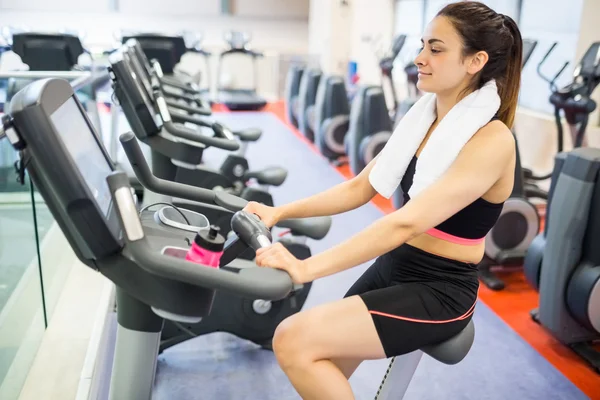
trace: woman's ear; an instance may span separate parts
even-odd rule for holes
[[[489,55],[484,51],[480,51],[470,57],[470,61],[467,70],[468,74],[474,75],[481,71],[489,60]]]

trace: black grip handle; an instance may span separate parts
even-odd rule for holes
[[[136,176],[140,183],[146,188],[157,193],[187,199],[193,201],[209,203],[224,206],[233,204],[233,201],[224,201],[216,199],[216,192],[211,190],[173,182],[161,179],[154,176],[144,156],[135,136],[132,132],[123,133],[119,138]],[[232,211],[238,211],[237,206]],[[236,196],[229,195],[231,198]],[[239,199],[241,202],[246,200]]]
[[[175,100],[170,100],[166,99],[166,104],[171,107],[180,109],[186,111],[190,113],[201,115],[208,116],[212,115],[212,110],[202,108],[194,107],[174,101]]]
[[[197,131],[181,126],[177,126],[171,121],[165,121],[163,125],[168,132],[181,138],[196,142],[226,150],[237,151],[240,145],[237,141],[221,138],[207,136]]]

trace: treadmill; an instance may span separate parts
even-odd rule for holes
[[[252,50],[248,47],[251,38],[249,34],[235,31],[230,31],[225,34],[225,39],[229,46],[229,48],[222,52],[219,57],[219,61],[217,71],[217,89],[216,102],[225,105],[229,110],[236,111],[258,111],[264,108],[267,104],[266,100],[257,94],[256,85],[258,81],[256,63],[257,58],[263,57],[263,53]],[[222,65],[224,58],[234,54],[241,54],[251,57],[253,65],[253,69],[254,81],[251,87],[243,89],[230,89],[221,87],[221,81]]]

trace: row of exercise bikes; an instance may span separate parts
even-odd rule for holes
[[[269,189],[286,184],[287,170],[279,165],[254,171],[245,156],[247,148],[262,137],[262,129],[254,127],[234,131],[214,120],[206,92],[186,75],[177,73],[176,67],[187,48],[183,37],[157,34],[123,36],[124,45],[106,52],[104,62],[87,67],[91,74],[84,87],[72,80],[74,92],[92,121],[98,136],[102,136],[102,124],[95,119],[98,91],[110,90],[114,103],[111,108],[122,110],[129,126],[141,145],[133,147],[136,151],[125,154],[125,160],[119,159],[119,154],[111,154],[116,169],[126,172],[139,201],[140,213],[147,213],[160,226],[183,231],[190,235],[211,225],[218,227],[220,233],[228,237],[232,236],[231,220],[234,213],[219,205],[189,201],[172,186],[160,187],[164,181],[212,190],[271,205],[275,203]],[[251,341],[265,348],[271,348],[271,340],[278,324],[288,316],[301,310],[313,284],[308,283],[295,288],[293,295],[277,301],[234,296],[227,292],[217,292],[210,315],[195,323],[166,318],[162,331],[159,352],[190,338],[218,331],[227,332]],[[42,72],[60,77],[86,69],[77,63],[85,50],[78,36],[65,33],[22,32],[13,35],[9,49],[17,53],[33,73]],[[321,240],[328,234],[331,218],[319,218],[281,221],[275,228],[279,233],[278,240],[300,260],[311,256],[308,239]],[[13,149],[7,146],[7,154],[12,162],[1,162],[0,176],[8,184],[22,186],[24,173]],[[8,105],[15,94],[38,79],[21,77],[8,80]],[[228,152],[222,164],[215,167],[204,163],[204,154],[211,146]],[[254,251],[249,249],[236,256],[235,270],[254,265]],[[246,109],[252,109],[250,97],[239,96],[238,107],[246,100]],[[226,52],[245,51],[230,49]]]
[[[565,87],[557,87],[556,82],[570,64],[566,61],[553,76],[547,77],[542,68],[558,44],[554,42],[537,65],[537,74],[549,84],[557,134],[557,151],[552,172],[537,176],[529,169],[522,167],[517,137],[514,131],[517,155],[514,189],[504,206],[500,218],[485,239],[485,254],[478,267],[480,282],[493,291],[504,290],[506,285],[496,272],[507,270],[522,269],[529,284],[540,292],[539,309],[532,310],[531,316],[590,363],[600,374],[600,356],[591,343],[600,339],[600,254],[596,251],[600,224],[596,203],[600,207],[600,194],[596,187],[598,150],[586,148],[586,130],[590,116],[597,107],[591,96],[600,81],[600,42],[592,43],[576,66],[571,80]],[[399,35],[394,39],[389,53],[380,59],[382,85],[361,85],[350,100],[343,76],[325,75],[320,69],[299,63],[291,66],[288,72],[285,98],[288,122],[296,127],[335,167],[347,162],[353,174],[358,174],[382,149],[393,132],[397,122],[418,98],[416,66],[411,62],[405,66],[409,96],[402,102],[398,101],[392,75],[393,65],[406,41],[406,35]],[[539,43],[535,40],[525,39],[523,45],[523,69]],[[567,152],[564,145],[563,117],[569,128],[574,149]],[[391,200],[396,209],[402,207],[403,195],[400,187]],[[573,182],[561,182],[563,173],[575,178]],[[391,91],[392,105],[387,104],[385,88]],[[550,179],[549,191],[539,186]],[[557,235],[550,244],[550,235]],[[591,157],[593,166],[586,164]],[[572,231],[577,238],[568,237]],[[546,222],[542,231],[542,218]]]

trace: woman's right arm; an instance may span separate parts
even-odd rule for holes
[[[278,221],[295,218],[302,218],[335,215],[355,209],[365,204],[373,198],[377,193],[371,185],[369,181],[369,174],[375,163],[376,157],[355,177],[318,194],[283,205],[275,207],[275,211]]]

